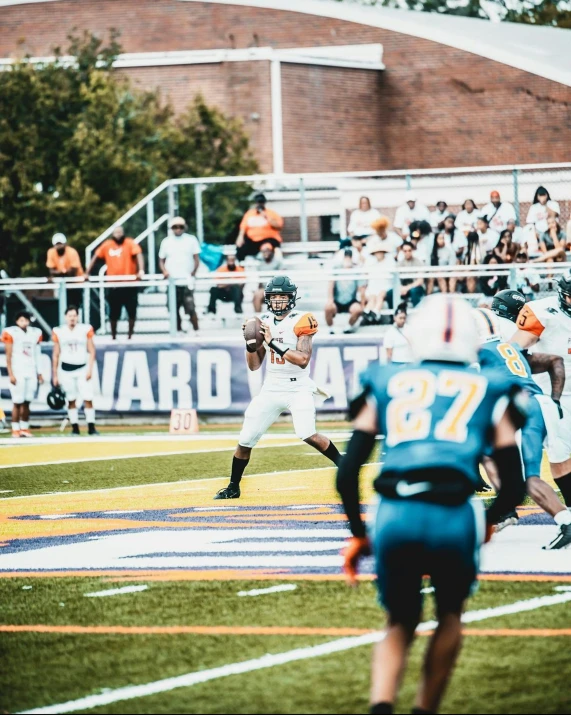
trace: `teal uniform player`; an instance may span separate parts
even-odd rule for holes
[[[389,624],[385,638],[376,646],[373,658],[372,713],[391,713],[422,607],[422,577],[429,574],[434,588],[439,624],[428,648],[416,704],[420,712],[436,712],[461,644],[461,609],[477,577],[480,547],[488,527],[523,500],[524,490],[520,456],[516,443],[516,430],[524,423],[523,394],[514,382],[493,371],[473,369],[479,344],[478,333],[469,303],[456,296],[436,295],[424,300],[411,322],[411,343],[417,362],[407,367],[373,366],[362,375],[363,393],[354,403],[355,429],[338,470],[337,482],[352,534],[344,553],[344,569],[350,581],[355,579],[360,556],[374,552],[380,600],[388,612]],[[380,497],[369,539],[361,517],[359,501],[359,471],[372,450],[376,434],[384,434],[386,454],[383,469],[373,484]],[[488,448],[492,453],[502,483],[497,497],[485,515],[472,497],[477,484],[480,458]]]

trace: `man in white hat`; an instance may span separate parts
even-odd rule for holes
[[[431,217],[429,209],[423,204],[418,201],[416,193],[410,190],[406,192],[405,203],[397,209],[393,225],[396,232],[404,239],[409,235],[409,227],[412,222],[424,220],[430,223]]]
[[[62,233],[55,233],[52,238],[52,248],[48,249],[47,256],[46,265],[50,272],[50,277],[75,277],[84,275],[80,257],[77,250],[67,244],[67,237]]]
[[[369,280],[365,291],[366,299],[366,306],[363,315],[363,325],[380,323],[382,309],[388,292],[392,287],[392,277],[396,267],[396,263],[390,252],[390,247],[386,245],[388,241],[384,241],[378,236],[372,236],[367,245],[367,249],[371,257],[367,267],[369,271]]]
[[[177,330],[181,332],[182,326],[180,311],[181,306],[188,315],[195,331],[199,329],[198,318],[196,312],[194,298],[194,283],[199,264],[200,244],[196,236],[185,232],[187,226],[183,217],[175,216],[169,222],[169,235],[163,239],[159,251],[159,266],[161,271],[166,279],[171,278],[177,280],[176,291],[176,308]],[[181,283],[184,278],[186,284]]]

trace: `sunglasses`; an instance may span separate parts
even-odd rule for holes
[[[186,227],[183,225],[173,225],[172,228],[175,229],[183,229]]]

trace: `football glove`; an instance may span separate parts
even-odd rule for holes
[[[344,560],[343,564],[343,568],[348,584],[352,586],[356,585],[359,561],[363,556],[367,556],[371,554],[371,547],[368,537],[357,537],[353,536],[347,540],[347,544],[342,551],[342,555]]]

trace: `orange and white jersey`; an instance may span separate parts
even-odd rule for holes
[[[62,325],[53,329],[52,337],[52,341],[59,344],[60,348],[60,364],[64,363],[81,366],[86,364],[88,360],[88,339],[94,337],[94,331],[91,325],[87,324],[79,323],[71,330],[67,325]]]
[[[260,317],[262,321],[270,326],[272,339],[285,349],[296,349],[299,338],[304,335],[314,336],[318,331],[318,324],[316,319],[312,314],[294,310],[281,320],[275,319],[274,315],[268,312]],[[266,378],[265,385],[287,391],[294,390],[301,386],[314,385],[309,377],[309,367],[303,368],[287,361],[285,357],[281,357],[266,345]]]
[[[42,331],[38,328],[29,326],[24,332],[19,326],[15,325],[5,329],[2,334],[1,340],[5,343],[11,343],[13,346],[12,359],[12,370],[15,376],[36,378],[39,370],[39,360],[40,350],[39,346],[42,340]]]
[[[571,318],[560,309],[558,295],[526,303],[520,312],[515,325],[518,329],[531,333],[539,338],[538,342],[529,351],[553,354],[562,357],[565,363],[566,381],[563,394],[571,396]],[[546,394],[550,392],[550,381],[547,375],[534,376]]]

